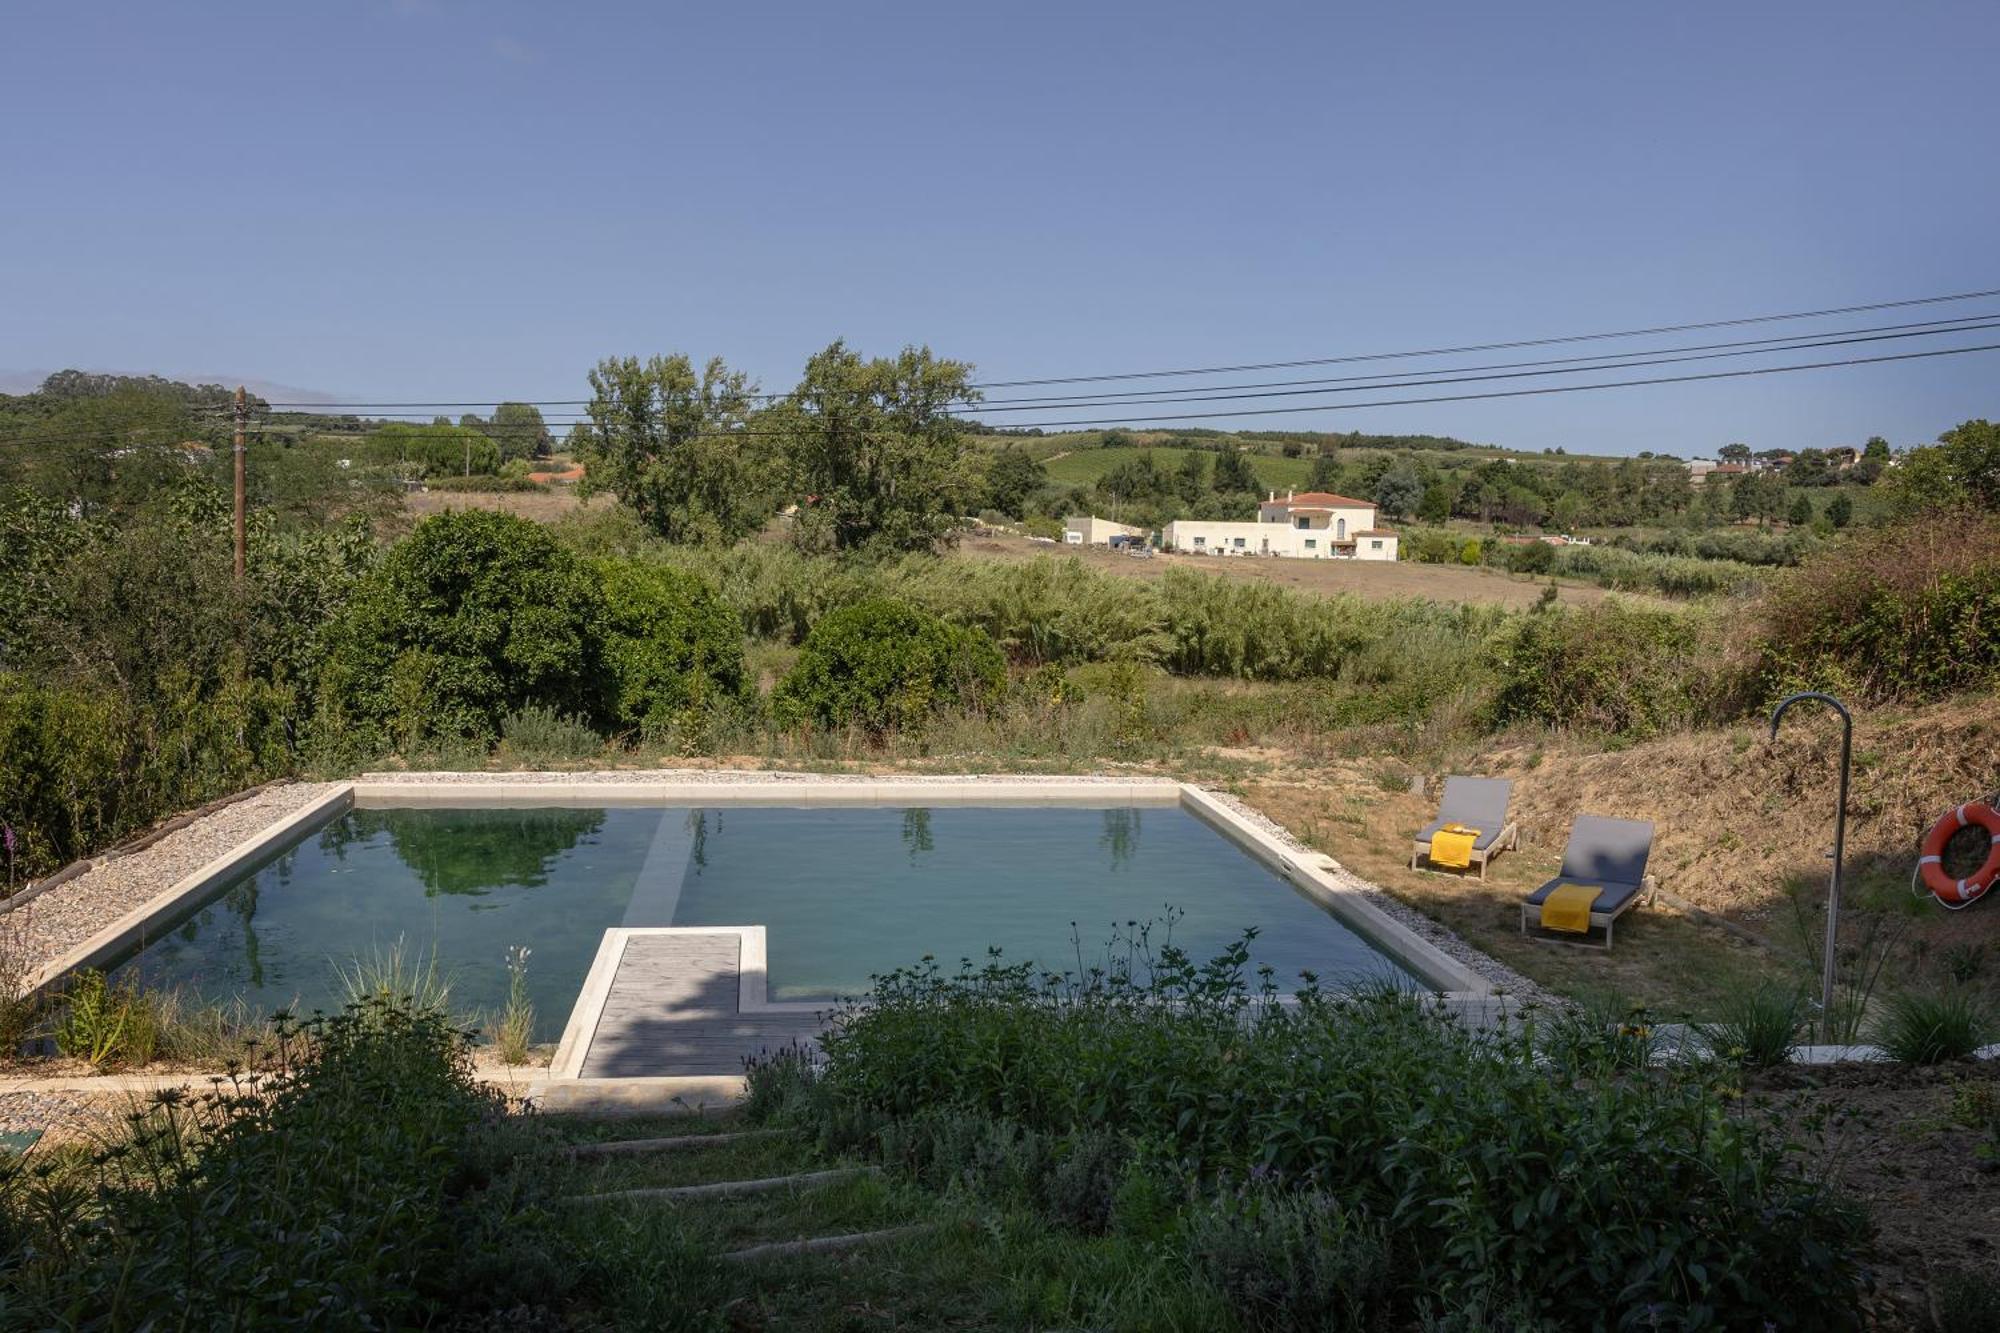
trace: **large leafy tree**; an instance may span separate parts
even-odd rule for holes
[[[838,340],[810,359],[796,391],[761,418],[760,425],[782,438],[789,484],[798,508],[795,535],[800,545],[811,550],[843,550],[866,547],[890,550],[931,550],[948,542],[958,517],[978,494],[977,470],[965,452],[953,407],[978,401],[969,364],[937,358],[929,348],[906,347],[895,358],[865,358]]]
[[[720,359],[711,359],[698,373],[687,355],[604,359],[591,373],[590,430],[572,438],[586,472],[585,487],[614,493],[654,531],[669,541],[685,543],[730,543],[754,532],[773,512],[761,432],[749,424],[757,389],[742,372],[730,371]]]
[[[606,682],[600,659],[604,593],[593,572],[542,527],[514,516],[481,510],[447,511],[422,521],[360,584],[330,636],[330,651],[318,683],[320,723],[330,741],[399,745],[430,736],[492,737],[504,715],[531,703],[593,718],[602,713]]]
[[[1019,447],[1010,445],[997,453],[991,460],[987,469],[985,499],[988,506],[1001,513],[1018,518],[1024,516],[1028,504],[1047,482],[1047,472],[1041,463]]]
[[[1217,492],[1227,493],[1231,492],[1254,493],[1259,490],[1256,474],[1248,456],[1232,447],[1225,447],[1216,457],[1212,475],[1213,489]]]

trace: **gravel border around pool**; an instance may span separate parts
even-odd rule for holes
[[[346,784],[338,783],[293,783],[267,789],[199,819],[137,852],[111,856],[74,878],[53,887],[0,916],[0,937],[23,955],[28,973],[41,969],[87,941],[104,928],[281,819]]]

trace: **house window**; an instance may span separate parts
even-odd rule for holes
[[[1232,546],[1238,549],[1245,549],[1247,546],[1247,539],[1243,537],[1236,537],[1232,539]]]
[[[1347,535],[1347,522],[1344,517],[1340,517],[1337,521],[1336,539],[1344,539]]]
[[[1316,550],[1316,539],[1304,539],[1304,549],[1308,551]]]
[[[1310,520],[1308,516],[1295,516],[1294,522],[1296,529],[1306,529],[1310,527]]]
[[[1197,548],[1201,548],[1205,546],[1205,538],[1201,536],[1195,536],[1193,539],[1193,546]]]
[[[1379,550],[1382,549],[1383,544],[1381,540],[1371,540],[1370,545],[1371,549]]]

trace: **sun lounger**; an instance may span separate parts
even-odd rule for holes
[[[1539,939],[1610,949],[1616,919],[1655,891],[1655,879],[1646,872],[1654,828],[1650,821],[1582,815],[1574,822],[1559,875],[1530,895],[1522,904],[1522,931]],[[1580,886],[1587,892],[1592,890],[1583,929],[1575,932],[1544,929],[1541,924],[1543,904],[1564,885]],[[1602,929],[1601,944],[1592,938],[1591,932]]]
[[[1518,826],[1507,817],[1512,780],[1461,776],[1447,778],[1438,817],[1419,831],[1414,841],[1410,865],[1413,870],[1429,855],[1433,836],[1448,825],[1462,825],[1479,830],[1470,852],[1470,863],[1484,880],[1487,861],[1498,851],[1518,846]]]

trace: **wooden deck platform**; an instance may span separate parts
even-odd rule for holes
[[[820,1013],[744,1009],[745,936],[731,932],[615,931],[607,933],[604,956],[586,987],[564,1047],[580,1042],[569,1058],[580,1079],[652,1078],[742,1074],[745,1057],[798,1042],[811,1042],[825,1026]],[[748,990],[761,995],[763,958],[755,956],[747,961],[760,973]]]

